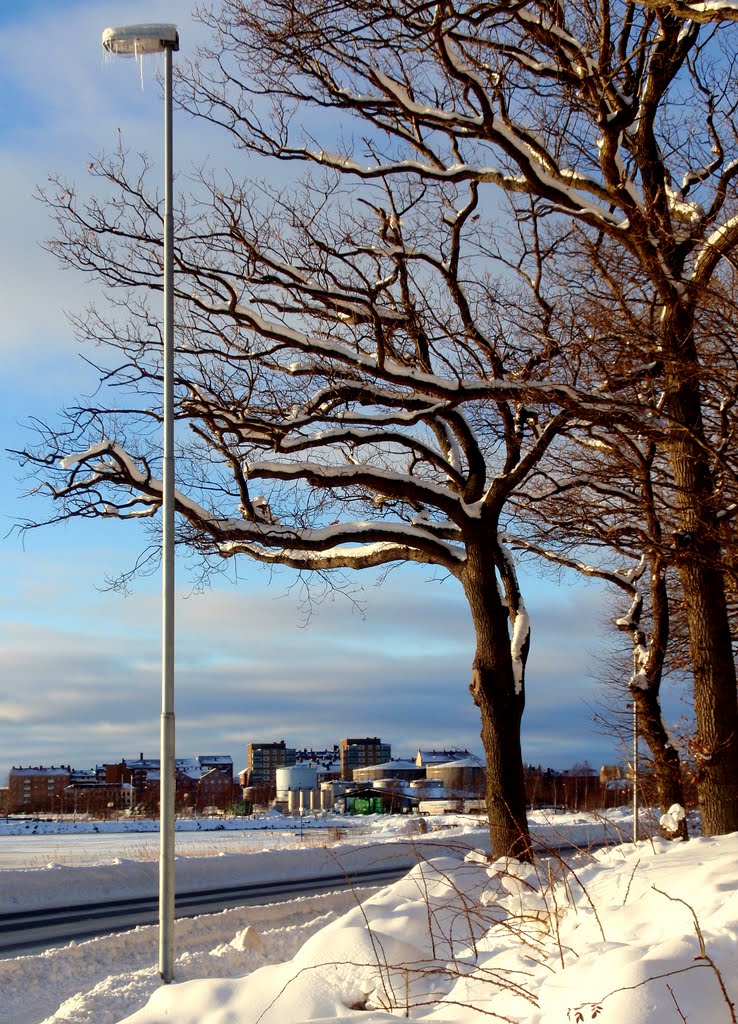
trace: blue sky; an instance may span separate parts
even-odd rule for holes
[[[248,741],[280,739],[318,747],[349,735],[381,735],[399,756],[424,746],[450,744],[479,749],[477,715],[467,690],[474,647],[465,602],[456,583],[433,581],[420,567],[400,567],[378,588],[373,577],[356,576],[365,607],[363,616],[340,598],[322,603],[306,628],[288,572],[273,576],[251,563],[240,564],[238,586],[223,580],[205,594],[192,594],[185,566],[178,568],[176,700],[178,756],[227,752],[241,768]],[[159,162],[162,105],[151,67],[143,91],[133,62],[103,62],[99,36],[106,25],[171,20],[179,25],[182,53],[190,52],[203,30],[192,22],[187,3],[164,0],[117,3],[4,0],[0,7],[0,213],[4,228],[0,241],[3,316],[0,320],[2,449],[22,447],[28,437],[22,425],[33,415],[47,417],[93,383],[63,312],[79,310],[98,297],[94,284],[59,268],[41,246],[54,227],[32,193],[53,172],[84,183],[90,155],[116,145],[118,130],[132,151],[147,150]],[[101,590],[105,579],[130,566],[143,541],[135,525],[85,522],[33,531],[22,539],[12,527],[21,519],[44,517],[43,501],[23,496],[17,466],[3,453],[0,465],[0,534],[0,785],[12,764],[67,763],[80,767],[159,750],[159,578],[142,579],[129,597]],[[532,762],[563,768],[585,759],[596,765],[622,756],[595,728],[590,705],[599,698],[596,674],[609,608],[596,586],[558,584],[530,577],[525,587],[533,628],[523,755]],[[175,158],[181,168],[211,152],[213,163],[229,157],[198,124],[179,117],[175,123]]]

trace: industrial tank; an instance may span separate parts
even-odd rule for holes
[[[357,782],[393,778],[408,781],[421,778],[425,775],[425,769],[410,761],[398,759],[396,760],[374,765],[353,769],[353,781]]]
[[[318,771],[316,767],[304,765],[295,765],[276,768],[276,800],[289,800],[289,793],[309,792],[318,789],[317,775]],[[309,796],[306,801],[309,803]]]
[[[462,760],[451,761],[444,764],[428,765],[426,769],[428,780],[440,780],[448,792],[458,796],[474,797],[483,795],[486,787],[486,768],[480,760],[474,757],[470,757]]]

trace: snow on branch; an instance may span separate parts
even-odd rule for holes
[[[730,258],[738,243],[738,215],[735,215],[718,227],[704,240],[695,260],[693,280],[696,284],[703,285],[708,283],[713,272],[719,261],[723,258]]]
[[[516,134],[497,121],[495,125],[494,140],[507,154],[516,157],[524,173],[509,174],[494,166],[459,162],[445,166],[419,160],[407,159],[364,164],[341,154],[325,150],[289,150],[295,155],[342,172],[366,179],[378,179],[409,174],[440,182],[476,182],[496,185],[508,193],[529,195],[533,189],[557,207],[596,225],[605,226],[614,232],[624,231],[629,225],[621,215],[586,198],[586,193],[604,202],[607,196],[605,189],[596,181],[569,169],[548,171],[540,161],[534,159],[528,146],[522,144]]]
[[[245,539],[219,542],[218,549],[221,555],[227,557],[242,554],[247,555],[263,563],[284,565],[295,569],[311,571],[315,570],[356,569],[375,568],[395,562],[414,562],[422,564],[437,564],[456,574],[460,571],[464,561],[463,552],[447,544],[442,556],[439,548],[434,552],[425,547],[389,541],[378,542],[356,546],[347,545],[330,549],[304,550],[296,546],[272,549]]]
[[[678,18],[702,24],[725,21],[738,21],[738,4],[733,0],[708,0],[708,2],[698,2],[690,3],[679,0],[641,0],[642,6],[656,10],[667,11]]]
[[[550,562],[575,571],[590,578],[595,578],[614,585],[630,594],[635,592],[635,583],[644,572],[646,565],[645,559],[641,558],[635,568],[607,569],[566,555],[552,548],[547,548],[529,541],[524,538],[507,533],[504,538],[511,547],[526,551]]]
[[[248,554],[264,562],[319,569],[379,566],[393,561],[404,560],[441,565],[453,572],[465,561],[464,549],[451,538],[459,536],[451,524],[428,523],[420,516],[413,523],[360,521],[336,522],[322,528],[301,528],[287,525],[260,511],[260,500],[255,498],[253,514],[248,517],[217,516],[182,491],[175,490],[175,509],[202,537],[209,537],[214,548],[222,555]],[[139,492],[135,498],[122,504],[105,501],[97,514],[106,517],[130,518],[135,515],[152,515],[157,508],[133,510],[137,503],[160,505],[162,482],[140,470],[132,456],[117,442],[106,440],[62,459],[62,468],[72,472],[72,477],[66,486],[58,489],[57,496],[97,487],[102,483],[123,484]],[[392,480],[386,487],[401,490],[409,484],[416,495],[424,494],[436,506],[453,495],[443,488],[420,484],[412,478],[390,473],[376,473],[376,480]],[[264,463],[252,468],[251,476],[287,479],[304,477],[300,466]],[[329,467],[307,466],[306,472],[335,485],[340,476]],[[86,477],[78,476],[84,466],[91,470]],[[348,472],[348,483],[356,483]]]
[[[463,465],[458,444],[449,442],[445,458],[437,451],[413,435],[392,429],[380,423],[375,429],[360,428],[349,426],[343,426],[285,438],[280,445],[280,452],[287,454],[339,444],[348,445],[353,449],[380,443],[386,445],[396,444],[400,449],[406,449],[444,473],[455,492],[465,483],[462,474]],[[446,423],[445,434],[453,436]],[[347,455],[347,461],[354,462],[353,458]]]
[[[521,693],[523,689],[524,667],[524,651],[530,635],[530,619],[524,603],[520,598],[517,610],[514,615],[511,642],[511,654],[516,693]]]
[[[370,70],[371,77],[388,96],[392,97],[405,113],[426,121],[434,121],[440,124],[446,123],[465,135],[473,131],[478,132],[484,124],[482,116],[475,116],[471,117],[458,110],[427,106],[413,101],[406,89],[376,67]]]
[[[647,414],[637,406],[629,412],[619,400],[588,390],[581,393],[574,387],[556,381],[486,378],[445,377],[388,358],[380,359],[377,354],[365,354],[348,344],[322,334],[309,334],[275,320],[267,320],[250,307],[240,304],[212,303],[207,306],[208,312],[233,317],[240,325],[252,328],[258,336],[307,354],[312,358],[326,360],[326,366],[333,362],[350,368],[350,379],[342,385],[366,396],[393,404],[409,403],[419,407],[422,401],[435,400],[455,407],[465,402],[490,401],[535,401],[552,402],[595,422],[601,419],[611,421],[616,409],[620,420],[629,420],[638,426],[642,416],[648,419],[648,427],[652,430],[657,422],[652,411]],[[404,398],[380,388],[379,381],[407,390]],[[314,395],[307,406],[297,407],[295,416],[316,410],[316,399]],[[326,402],[332,402],[335,384],[325,390]]]
[[[461,501],[458,495],[444,486],[406,474],[364,465],[325,465],[305,462],[289,463],[264,461],[247,464],[248,479],[309,480],[313,486],[326,488],[365,487],[383,496],[410,499],[439,508],[451,519],[459,514]]]

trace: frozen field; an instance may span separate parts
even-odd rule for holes
[[[79,831],[64,835],[53,831],[41,830],[35,834],[29,833],[15,834],[0,822],[0,869],[41,868],[51,862],[58,864],[92,865],[108,863],[117,859],[154,860],[158,858],[159,837],[157,832],[118,832],[103,830],[96,832]],[[175,838],[176,855],[184,857],[254,852],[275,847],[281,848],[307,846],[332,841],[328,830],[280,831],[262,829],[234,830],[219,831],[178,831]]]

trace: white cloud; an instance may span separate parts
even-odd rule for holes
[[[477,712],[466,689],[474,650],[465,605],[457,587],[426,583],[417,571],[394,573],[382,589],[369,588],[366,615],[362,620],[341,598],[321,605],[308,628],[299,628],[300,611],[293,598],[276,598],[282,591],[260,586],[260,573],[246,590],[220,589],[178,601],[176,695],[178,749],[184,754],[216,750],[242,761],[249,740],[286,738],[289,742],[319,746],[355,732],[378,734],[392,743],[395,754],[410,753],[419,746],[450,744],[479,749]],[[13,697],[13,727],[0,732],[0,744],[8,761],[71,760],[78,766],[158,748],[159,678],[158,594],[149,587],[131,597],[95,593],[88,583],[70,588],[63,623],[0,622],[0,674]],[[529,759],[559,766],[593,755],[604,743],[592,730],[587,737],[589,713],[580,698],[592,689],[586,678],[584,645],[578,644],[569,659],[558,651],[554,672],[542,667],[530,676],[523,746]],[[550,588],[530,601],[542,644],[547,630],[547,609],[558,592]],[[567,614],[582,616],[584,605],[593,608],[592,592],[563,591],[572,605]],[[55,595],[66,562],[58,558],[51,568]],[[542,666],[553,662],[544,648],[537,655]],[[25,606],[33,600],[32,587],[23,598]],[[553,626],[563,611],[558,603]]]

